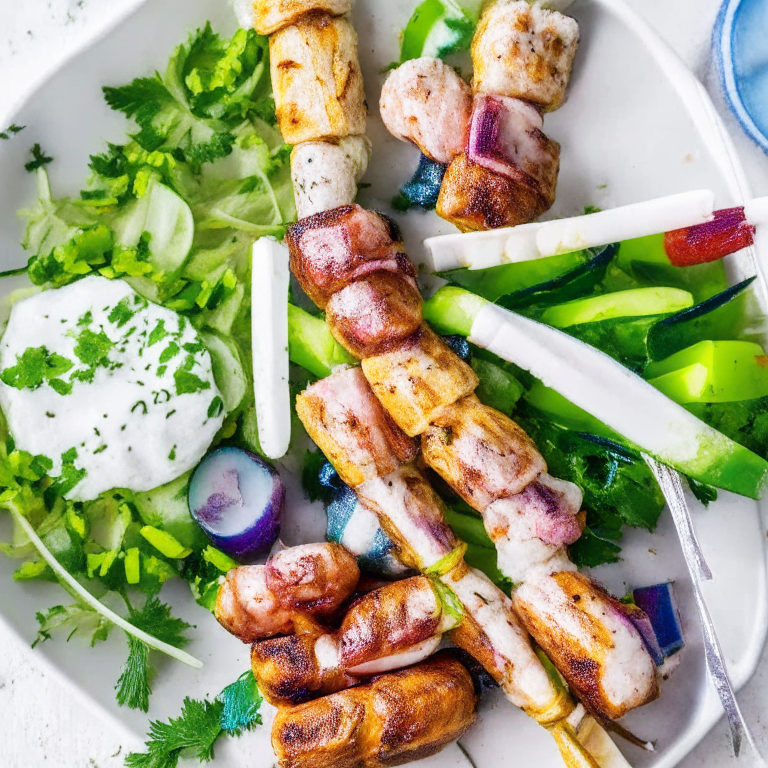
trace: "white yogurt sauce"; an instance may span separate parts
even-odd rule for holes
[[[90,276],[64,288],[46,291],[16,303],[0,345],[0,402],[17,448],[53,460],[52,476],[59,476],[66,459],[85,474],[66,495],[73,500],[90,500],[115,487],[144,492],[165,484],[197,465],[223,423],[221,397],[214,380],[210,358],[192,324],[176,313],[148,302],[122,281]]]

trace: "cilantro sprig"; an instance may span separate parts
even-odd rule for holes
[[[248,671],[234,683],[226,688],[214,701],[185,698],[180,716],[164,722],[156,721],[151,724],[145,753],[129,753],[124,764],[129,768],[176,768],[182,755],[196,758],[201,762],[210,762],[214,757],[214,747],[219,738],[225,734],[235,735],[261,724],[260,708],[262,699],[252,673]]]

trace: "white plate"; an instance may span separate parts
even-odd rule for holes
[[[552,215],[573,215],[589,204],[608,207],[701,187],[714,189],[720,207],[740,202],[749,193],[737,159],[700,84],[620,0],[581,0],[571,9],[582,25],[583,41],[567,105],[546,119],[546,131],[562,144],[562,169],[558,200]],[[18,243],[20,228],[15,211],[34,197],[33,179],[22,170],[30,146],[37,141],[57,160],[50,168],[54,194],[77,194],[87,173],[88,155],[99,151],[105,140],[121,141],[126,122],[106,107],[101,97],[102,84],[120,84],[164,66],[172,49],[194,28],[210,19],[218,29],[231,30],[235,23],[224,0],[146,0],[137,10],[48,78],[16,113],[0,121],[4,125],[15,122],[29,127],[10,142],[0,142],[0,250],[3,270],[22,265],[26,258]],[[665,514],[655,535],[631,531],[625,538],[623,563],[598,569],[596,575],[617,595],[634,586],[676,579],[688,644],[679,670],[664,687],[660,700],[626,717],[626,725],[658,745],[653,755],[628,746],[624,750],[634,766],[670,767],[682,758],[720,717],[719,702],[708,684],[692,595],[671,521]],[[767,631],[765,535],[758,504],[725,493],[706,511],[696,506],[697,528],[716,580],[705,589],[736,687],[742,686],[754,672]],[[198,626],[189,651],[206,663],[201,673],[161,658],[149,715],[155,720],[177,714],[184,697],[213,696],[248,667],[247,648],[218,628],[215,622],[192,602],[183,583],[177,583],[164,593],[179,615]],[[133,737],[146,734],[147,717],[117,707],[112,689],[125,655],[125,640],[115,631],[109,641],[92,650],[57,639],[35,649],[87,701]],[[462,741],[482,768],[516,765],[561,766],[552,738],[498,695],[484,699],[480,721]],[[355,13],[369,101],[374,113],[383,76],[379,71],[397,56],[397,34],[415,5],[415,0],[358,0]],[[374,115],[368,129],[376,150],[368,177],[367,203],[382,208],[416,167],[417,151],[392,139]],[[14,563],[0,557],[0,616],[28,642],[36,635],[35,611],[68,601],[57,586],[11,582]],[[320,539],[324,528],[322,510],[305,503],[298,484],[289,484],[286,541],[291,544]],[[267,726],[246,737],[221,743],[216,764],[232,766],[271,764]],[[452,230],[432,213],[399,216],[411,253],[417,261],[423,258],[422,238]],[[427,763],[443,766],[466,765],[456,746]],[[734,278],[756,271],[744,256],[731,264]]]

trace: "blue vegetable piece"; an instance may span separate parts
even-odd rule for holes
[[[326,461],[319,473],[319,482],[334,492],[334,498],[326,508],[328,518],[327,531],[327,539],[342,545],[356,557],[361,570],[386,576],[400,575],[406,570],[397,559],[393,543],[379,525],[376,515],[370,510],[359,504],[356,493],[343,483],[331,465]]]
[[[399,210],[405,211],[412,207],[417,206],[427,210],[435,210],[444,176],[448,166],[434,161],[422,154],[420,158],[418,167],[411,181],[401,187],[399,195],[393,202],[393,207]]]
[[[653,628],[660,651],[664,659],[676,653],[684,647],[685,643],[676,600],[672,583],[664,583],[633,590],[633,597],[636,605],[645,612]]]
[[[278,538],[285,502],[285,490],[282,480],[276,471],[255,454],[233,447],[225,447],[217,450],[207,456],[196,469],[191,479],[189,491],[189,504],[192,515],[215,547],[242,563],[250,562],[260,553],[270,548]]]
[[[443,339],[455,354],[465,362],[469,361],[471,354],[469,343],[464,337],[456,335],[447,335],[442,337]]]
[[[626,606],[631,621],[640,634],[645,646],[654,662],[657,667],[664,663],[665,657],[657,638],[654,628],[650,619],[641,609],[634,605]]]

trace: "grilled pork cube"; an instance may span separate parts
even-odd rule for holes
[[[398,227],[391,219],[376,212],[368,211],[357,205],[348,205],[303,219],[289,228],[285,238],[290,250],[292,271],[302,288],[318,306],[324,309],[331,297],[351,283],[378,271],[387,271],[416,279],[416,270],[406,255]]]
[[[478,660],[499,684],[512,702],[542,723],[552,722],[566,716],[570,712],[567,698],[552,682],[533,648],[529,637],[515,614],[510,599],[481,572],[463,564],[441,579],[454,592],[464,608],[463,621],[449,633],[451,641]]]
[[[260,690],[270,703],[276,706],[303,702],[320,693],[331,693],[359,683],[359,678],[406,667],[424,660],[438,648],[443,629],[453,625],[453,621],[445,622],[440,604],[428,578],[420,576],[386,585],[373,591],[353,603],[336,633],[307,634],[272,639],[254,643],[251,653],[252,668]]]
[[[527,571],[534,566],[546,562],[562,549],[578,540],[583,532],[584,517],[581,513],[582,493],[578,486],[542,473],[519,494],[495,501],[483,513],[486,530],[497,547],[499,569],[515,583],[524,581]]]
[[[304,15],[314,12],[325,12],[331,15],[343,15],[349,13],[352,7],[352,0],[256,0],[252,2],[253,8],[253,26],[260,35],[268,36],[283,28],[296,23]]]
[[[269,559],[266,566],[244,566],[230,570],[219,589],[215,612],[217,620],[230,632],[245,642],[249,642],[295,631],[301,627],[305,616],[322,619],[333,615],[353,593],[359,579],[359,571],[355,558],[340,545],[328,543],[299,546],[285,550]]]
[[[382,120],[389,131],[397,138],[412,143],[418,147],[424,155],[437,162],[447,164],[463,151],[466,145],[472,106],[472,93],[470,88],[454,70],[439,59],[425,57],[408,61],[390,73],[383,87],[380,102]]]
[[[608,719],[618,719],[633,709],[658,698],[659,689],[655,665],[625,607],[588,578],[575,571],[575,567],[564,558],[555,558],[552,565],[542,566],[529,572],[525,582],[514,591],[512,598],[516,610],[526,628],[553,662],[574,692],[592,713]]]
[[[362,363],[363,371],[373,390],[387,411],[407,435],[414,436],[423,433],[441,409],[472,393],[480,382],[472,368],[455,355],[449,347],[424,324],[420,329],[395,349],[366,359]]]
[[[443,503],[430,484],[419,470],[411,466],[404,466],[387,476],[371,480],[359,486],[356,490],[362,503],[376,513],[382,527],[397,546],[401,559],[408,565],[420,570],[430,568],[458,549],[460,543],[445,519],[445,509]]]
[[[334,142],[307,142],[294,147],[291,157],[291,166],[294,191],[299,219],[354,203],[358,189],[358,184],[366,172],[371,154],[371,143],[365,136],[349,136]]]
[[[555,200],[546,198],[533,178],[521,173],[518,178],[514,179],[473,162],[466,153],[462,153],[449,166],[444,177],[436,207],[437,214],[452,223],[462,232],[482,231],[514,226],[534,221],[549,209]]]
[[[468,156],[472,162],[527,186],[537,189],[550,205],[554,203],[560,162],[560,145],[547,137],[543,132],[543,118],[539,109],[527,102],[500,96],[480,95],[474,101],[469,143]]]
[[[372,392],[360,368],[347,368],[313,384],[296,398],[296,411],[310,436],[334,466],[343,482],[353,488],[368,480],[389,475],[401,465],[414,459],[419,449],[392,421]]]
[[[483,513],[488,506],[499,499],[519,494],[543,472],[547,469],[545,461],[530,438],[516,423],[500,412],[482,404],[476,396],[472,395],[445,408],[434,417],[422,436],[422,449],[425,460],[471,507]]]
[[[312,14],[302,17],[292,26],[286,27],[270,37],[270,67],[278,124],[286,143],[295,145],[303,142],[365,134],[367,116],[362,76],[357,51],[357,36],[351,22],[346,18],[332,17],[325,14]]]
[[[272,727],[272,744],[280,768],[384,768],[431,756],[463,735],[475,720],[477,699],[472,678],[462,664],[447,654],[441,654],[426,662],[410,669],[374,678],[370,683],[304,704],[279,710]]]
[[[354,357],[363,358],[384,352],[410,336],[418,330],[422,322],[422,298],[414,279],[389,272],[377,272],[348,286],[334,295],[328,304],[326,318],[334,336]]]
[[[531,5],[523,0],[499,0],[484,10],[471,47],[474,67],[474,88],[476,93],[497,95],[526,100],[539,105],[549,112],[562,106],[579,42],[579,26],[575,20],[558,12]]]

